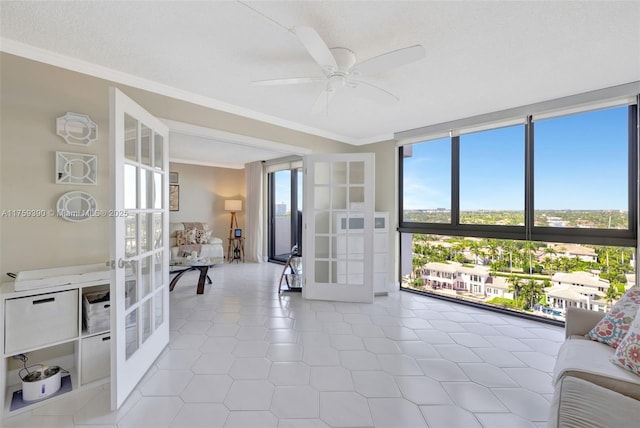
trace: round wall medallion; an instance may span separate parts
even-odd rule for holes
[[[56,206],[58,216],[68,221],[75,222],[79,222],[87,220],[96,215],[97,204],[95,198],[89,193],[81,191],[72,191],[64,194],[58,199]]]

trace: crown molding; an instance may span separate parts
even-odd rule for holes
[[[302,155],[311,154],[313,150],[306,148],[277,142],[259,138],[242,135],[220,130],[194,125],[165,118],[158,118],[169,127],[170,132],[205,138],[217,141],[245,146],[270,150],[284,153],[283,156],[290,155]]]
[[[225,164],[221,163],[209,162],[195,161],[191,159],[171,158],[169,160],[170,163],[176,163],[193,165],[211,167],[230,169],[245,169],[246,165],[244,164]]]
[[[312,127],[227,103],[208,97],[143,78],[127,73],[37,47],[10,39],[0,37],[0,51],[35,61],[58,67],[133,87],[228,113],[320,137],[352,145],[360,145],[359,140]]]

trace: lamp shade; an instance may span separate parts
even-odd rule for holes
[[[242,201],[240,200],[225,200],[225,211],[237,212],[242,210]]]

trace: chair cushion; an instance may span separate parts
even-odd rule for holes
[[[181,246],[200,243],[197,240],[197,229],[187,229],[185,230],[176,230],[176,245]]]
[[[578,377],[582,379],[636,399],[640,400],[640,377],[614,364],[610,360],[616,350],[609,346],[592,340],[569,339],[565,341],[559,350],[553,373],[553,384],[557,386],[564,376]]]
[[[601,428],[637,426],[637,419],[640,414],[640,402],[636,400],[578,378],[568,376],[563,378],[555,390],[550,409],[547,427],[580,428]]]
[[[587,335],[591,339],[608,345],[616,348],[620,343],[626,334],[640,307],[640,287],[635,286],[630,288],[605,316],[598,323]]]
[[[614,363],[640,376],[640,308],[629,330],[617,348],[611,360]]]

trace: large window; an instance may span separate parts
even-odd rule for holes
[[[535,165],[534,182],[535,226],[611,229],[629,229],[629,152],[628,107],[614,108],[538,121],[534,124],[535,136],[534,155]]]
[[[502,128],[467,134],[460,136],[460,223],[467,224],[524,225],[524,158],[525,150],[523,125]]]
[[[413,260],[411,269],[402,273],[402,287],[432,295],[445,296],[515,312],[525,313],[551,320],[564,321],[567,308],[572,307],[596,311],[605,312],[635,283],[635,248],[493,239],[417,234],[411,234],[411,239],[402,239],[406,244],[401,252],[411,255]]]
[[[441,139],[425,144],[415,145],[406,148],[404,152],[404,167],[406,179],[403,186],[404,218],[408,221],[435,223],[451,223],[451,143],[449,139]]]
[[[491,126],[475,123],[476,129],[450,129],[450,137],[424,141],[400,147],[400,221],[403,288],[446,296],[561,320],[568,306],[604,311],[635,281],[637,243],[638,105],[630,102],[619,106],[535,116],[535,112],[519,121]]]
[[[526,240],[636,246],[636,241],[637,109],[633,104],[536,120],[529,116],[523,125],[514,125],[465,133],[445,139],[415,143],[400,148],[401,231]]]

